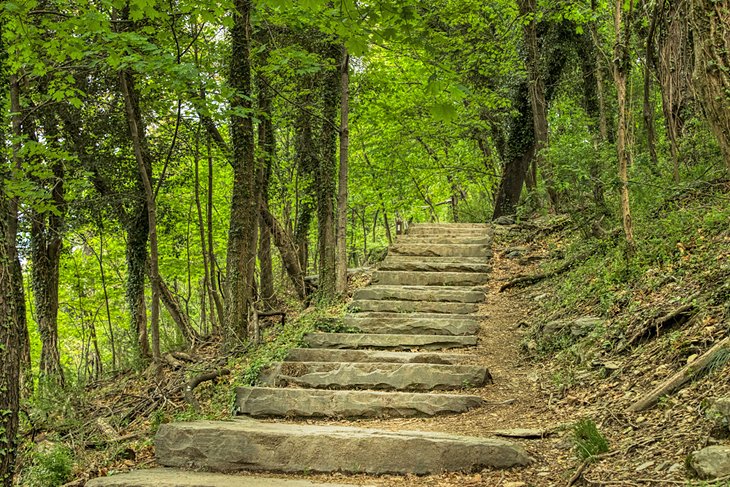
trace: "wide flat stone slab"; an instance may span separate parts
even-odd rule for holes
[[[237,389],[237,405],[239,414],[261,417],[313,417],[344,418],[426,417],[444,414],[462,413],[483,405],[482,397],[469,395],[395,392],[363,391],[347,391],[287,388],[244,387]]]
[[[295,386],[310,388],[337,389],[361,389],[415,391],[450,390],[485,386],[493,381],[486,367],[474,365],[449,365],[414,363],[391,363],[282,362],[274,365],[261,374],[263,385],[280,387]]]
[[[321,349],[315,348],[297,348],[290,350],[285,360],[292,362],[361,362],[366,363],[370,362],[413,363],[450,364],[455,364],[473,361],[473,356],[462,354],[452,354],[428,352],[399,352],[380,350]]]
[[[490,225],[476,226],[469,227],[452,225],[424,224],[412,224],[408,229],[406,235],[411,236],[436,236],[457,235],[461,236],[465,235],[474,236],[492,236],[494,231]]]
[[[85,484],[88,487],[260,487],[264,486],[269,487],[351,487],[352,484],[329,483],[325,484],[296,479],[283,479],[271,477],[226,475],[215,473],[184,471],[165,468],[153,468],[155,469],[140,470],[92,479]]]
[[[427,244],[395,243],[388,248],[388,255],[426,256],[479,257],[487,257],[490,253],[490,246],[487,244]]]
[[[439,272],[461,272],[490,273],[492,268],[490,264],[485,263],[485,259],[476,257],[475,262],[465,262],[460,259],[444,258],[427,258],[404,256],[388,256],[385,260],[378,265],[378,269],[382,271]]]
[[[468,347],[477,345],[477,336],[423,335],[379,334],[335,333],[311,333],[304,336],[304,341],[306,345],[313,348],[346,349],[373,348],[387,350],[412,350],[416,349],[433,350],[439,350]]]
[[[253,419],[227,422],[203,421],[167,423],[160,426],[155,439],[156,461],[163,466],[202,468],[215,471],[228,472],[245,470],[254,471],[258,470],[290,472],[332,472],[382,474],[424,474],[454,471],[474,472],[485,468],[507,468],[527,465],[533,461],[521,447],[504,440],[460,436],[441,433],[402,431],[396,432],[352,427],[259,422]]]
[[[456,288],[452,286],[369,286],[358,290],[354,293],[353,300],[392,300],[415,301],[449,302],[468,303],[480,303],[484,301],[485,297],[485,293],[483,289],[475,288]]]
[[[394,313],[361,313],[368,316],[360,318],[360,313],[345,315],[344,324],[349,328],[356,329],[363,333],[390,334],[414,334],[437,335],[476,335],[480,327],[478,320],[468,319],[440,318],[411,318],[410,314]],[[388,316],[377,316],[382,314]],[[397,315],[392,317],[389,315]]]
[[[353,300],[349,306],[352,311],[377,312],[390,312],[401,313],[420,312],[437,313],[460,314],[472,314],[478,311],[478,304],[471,303],[421,301],[384,300]]]
[[[486,284],[489,279],[489,274],[484,273],[464,272],[411,272],[383,271],[379,270],[373,273],[372,284],[387,285],[433,286],[478,286]]]

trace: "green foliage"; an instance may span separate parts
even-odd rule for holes
[[[41,444],[30,456],[31,464],[25,471],[22,476],[21,484],[28,487],[56,487],[66,483],[71,477],[73,466],[73,453],[69,448],[61,444]]]
[[[588,418],[584,418],[575,423],[572,428],[574,444],[574,448],[577,456],[584,461],[594,461],[596,456],[609,451],[609,446],[607,440],[598,429],[594,421]]]

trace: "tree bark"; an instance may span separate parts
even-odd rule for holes
[[[251,89],[251,66],[250,55],[251,33],[250,17],[252,6],[251,0],[234,0],[233,25],[230,32],[232,52],[230,67],[229,84],[234,92],[230,101],[232,113],[230,122],[231,130],[233,180],[226,275],[226,340],[230,346],[235,339],[242,340],[247,338],[248,314],[253,303],[257,237],[260,201],[258,197],[256,185],[256,165],[254,155],[254,136],[252,116]]]
[[[258,96],[258,106],[261,118],[258,127],[258,139],[260,160],[258,166],[258,172],[261,203],[260,230],[258,252],[258,256],[260,271],[260,299],[264,310],[274,309],[275,303],[275,294],[273,278],[273,266],[271,252],[271,233],[269,227],[265,224],[263,214],[264,208],[268,208],[269,198],[269,184],[275,152],[275,137],[273,125],[272,100],[272,94],[268,79],[261,71],[257,74]],[[260,61],[261,65],[265,65],[268,59],[269,45],[264,31],[262,30],[261,41],[264,46]]]
[[[696,87],[704,114],[720,146],[728,170],[730,170],[730,59],[727,54],[730,50],[730,0],[691,0],[691,9],[690,16],[694,41],[695,73]]]
[[[633,0],[630,0],[627,18],[623,20],[623,4],[622,0],[616,0],[614,16],[614,24],[616,35],[614,54],[613,74],[617,92],[618,108],[618,119],[617,138],[616,142],[619,166],[620,193],[621,209],[624,233],[629,252],[633,252],[635,247],[628,184],[628,178],[629,156],[627,127],[628,123],[627,110],[627,82],[631,64],[630,48],[631,28],[633,9]]]
[[[334,123],[337,117],[338,99],[340,88],[340,77],[338,71],[330,68],[322,78],[323,114],[320,131],[321,150],[316,173],[317,212],[318,232],[318,273],[319,277],[317,293],[319,302],[333,302],[335,295],[336,276],[335,259],[335,179],[337,132]],[[337,61],[339,59],[340,47],[334,44],[325,44],[327,58]]]
[[[37,184],[49,192],[53,211],[45,211],[31,210],[31,282],[33,290],[38,328],[41,341],[41,350],[39,374],[41,380],[64,386],[65,381],[58,344],[58,316],[59,300],[58,295],[60,256],[63,242],[64,220],[66,209],[64,197],[64,170],[62,161],[53,160],[49,164],[53,176],[48,180],[33,178]],[[42,115],[43,137],[50,146],[57,145],[58,136],[56,118],[54,113],[45,110]]]
[[[145,137],[145,130],[142,124],[138,101],[138,95],[135,88],[132,73],[123,70],[119,75],[120,85],[125,105],[126,116],[132,141],[133,149],[144,191],[147,210],[148,236],[150,245],[150,278],[152,290],[151,313],[152,357],[156,362],[160,360],[159,312],[160,294],[159,260],[156,221],[156,206],[154,192],[151,180],[151,165],[147,151]]]
[[[297,250],[288,233],[278,222],[270,212],[266,206],[262,210],[263,220],[269,229],[281,256],[283,265],[289,277],[300,300],[306,299],[306,291],[304,281],[304,274],[299,261]]]
[[[655,176],[659,175],[658,167],[659,163],[656,145],[656,133],[654,111],[651,101],[652,79],[651,80],[652,72],[650,67],[653,62],[654,57],[654,43],[656,28],[661,9],[663,9],[663,2],[656,2],[655,10],[651,18],[649,29],[647,36],[645,50],[645,60],[643,74],[644,78],[643,95],[643,118],[647,133],[647,143],[651,160],[650,170]],[[675,182],[679,182],[678,168],[675,166],[674,176]]]
[[[345,47],[343,48],[340,69],[341,110],[340,123],[340,142],[337,211],[337,281],[336,290],[339,295],[344,296],[347,291],[347,215],[348,183],[348,160],[349,138],[349,55]]]

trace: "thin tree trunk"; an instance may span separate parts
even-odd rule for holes
[[[104,253],[104,246],[103,227],[100,223],[100,245],[99,254],[96,256],[99,264],[100,274],[105,302],[105,308],[107,319],[109,338],[112,356],[112,370],[115,370],[117,365],[117,358],[115,340],[110,310],[109,299],[106,281],[103,259]]]
[[[196,148],[194,160],[194,192],[198,223],[199,235],[204,269],[203,284],[203,296],[207,293],[209,297],[210,313],[209,317],[212,331],[217,328],[214,306],[213,290],[211,280],[211,271],[209,263],[209,258],[206,246],[205,228],[202,207],[200,197],[200,174],[199,133],[196,136]],[[205,313],[205,299],[202,298],[203,307],[202,312]]]
[[[266,206],[262,210],[262,216],[265,223],[269,229],[273,238],[274,242],[280,253],[283,265],[294,287],[298,297],[303,301],[306,297],[306,291],[304,281],[304,274],[299,261],[297,250],[289,234],[278,222],[270,212]]]
[[[633,7],[633,0],[630,0],[628,18],[623,22],[622,0],[616,0],[614,19],[616,36],[613,72],[617,92],[618,108],[617,150],[619,165],[620,195],[622,219],[626,242],[630,253],[635,249],[628,184],[629,150],[628,146],[627,93],[627,82],[631,64],[630,49],[631,26]]]
[[[649,30],[646,41],[645,52],[645,60],[643,74],[644,78],[643,95],[643,118],[647,133],[647,142],[651,160],[650,170],[655,176],[659,176],[659,164],[656,143],[656,133],[654,111],[651,101],[652,79],[652,75],[650,67],[654,59],[654,41],[657,23],[660,11],[663,7],[663,2],[656,2],[656,6],[651,19]],[[675,182],[678,182],[679,175],[676,167],[675,170]]]
[[[217,276],[218,275],[216,261],[213,236],[213,185],[214,181],[213,176],[213,159],[211,149],[210,139],[208,136],[207,141],[207,187],[206,210],[207,234],[210,271],[210,283],[213,300],[217,314],[217,321],[220,327],[225,321],[224,304],[223,306],[222,295],[217,286],[218,281]]]
[[[258,106],[261,116],[258,127],[258,139],[260,160],[258,171],[261,205],[261,213],[263,213],[263,208],[268,208],[269,196],[269,184],[272,168],[272,164],[275,153],[275,137],[273,125],[272,100],[272,94],[268,79],[264,73],[259,73],[257,77],[258,93]],[[258,254],[260,270],[260,300],[264,309],[273,309],[275,301],[275,294],[273,278],[273,266],[271,254],[271,233],[269,228],[263,220],[263,214],[261,214]],[[261,30],[261,43],[265,46],[259,61],[263,67],[267,62],[270,48],[266,37],[267,31]]]
[[[256,189],[256,165],[254,155],[254,139],[253,122],[250,113],[252,108],[251,97],[251,64],[250,55],[251,33],[250,17],[252,6],[252,0],[234,0],[233,25],[230,32],[232,53],[230,68],[229,84],[234,92],[230,102],[233,113],[230,120],[232,149],[233,180],[226,275],[226,338],[230,346],[235,339],[242,340],[248,337],[248,315],[253,303],[258,223],[260,203]]]
[[[156,221],[156,204],[151,179],[151,167],[147,159],[144,143],[144,130],[141,126],[137,94],[133,84],[132,74],[126,72],[120,72],[119,76],[120,84],[125,104],[126,113],[136,161],[145,192],[149,230],[148,234],[150,246],[150,278],[152,289],[151,315],[152,355],[156,362],[161,359],[160,347],[159,320],[160,288],[159,278],[159,260]]]
[[[346,242],[347,222],[348,176],[349,123],[349,55],[345,47],[343,50],[340,70],[341,82],[341,93],[340,142],[337,211],[337,240],[336,244],[337,250],[337,281],[336,290],[338,294],[343,295],[347,292],[347,246]]]

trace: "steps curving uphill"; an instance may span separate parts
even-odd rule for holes
[[[483,405],[483,399],[465,391],[488,385],[492,380],[488,370],[468,354],[449,352],[476,346],[479,327],[479,304],[484,301],[490,266],[492,229],[489,225],[465,224],[417,224],[410,227],[407,235],[399,237],[372,278],[372,285],[356,291],[344,324],[352,333],[310,333],[304,338],[306,347],[291,350],[285,360],[262,372],[262,387],[237,388],[237,412],[247,418],[389,418],[428,417],[444,414],[458,414]],[[217,472],[255,471],[368,473],[373,474],[422,474],[524,466],[533,461],[522,448],[504,440],[453,435],[422,431],[385,431],[350,427],[240,419],[224,422],[202,421],[162,425],[156,437],[156,460],[161,466],[202,469]],[[167,486],[153,480],[170,474],[151,473],[149,483],[90,483],[95,486]],[[271,483],[265,478],[265,485],[299,486],[295,483]],[[229,485],[202,481],[190,485]]]

